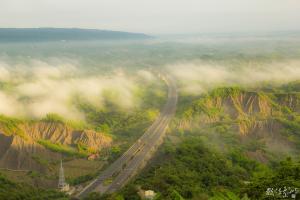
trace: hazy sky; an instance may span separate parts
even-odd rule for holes
[[[0,27],[73,27],[92,28],[142,32],[156,34],[218,32],[245,31],[295,30],[300,30],[300,0],[0,0]]]

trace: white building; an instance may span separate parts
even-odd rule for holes
[[[149,199],[150,200],[154,199],[154,198],[156,194],[154,191],[150,190],[146,190],[144,193],[145,199]]]

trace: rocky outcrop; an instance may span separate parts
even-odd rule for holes
[[[300,120],[299,116],[300,106],[300,95],[296,93],[275,93],[277,92],[268,93],[261,91],[257,92],[238,89],[226,88],[222,88],[211,92],[190,103],[186,103],[184,108],[179,108],[182,112],[179,113],[175,123],[176,129],[181,132],[205,134],[209,134],[212,139],[216,138],[217,144],[222,150],[222,144],[226,144],[226,133],[230,138],[234,133],[238,142],[245,150],[247,156],[260,162],[267,162],[275,157],[283,158],[288,155],[299,155],[299,146]],[[225,142],[218,142],[219,138],[225,139]]]
[[[193,102],[192,106],[186,109],[186,110],[178,123],[179,128],[184,129],[189,129],[192,124],[208,124],[220,122],[230,122],[231,124],[235,124],[240,134],[245,135],[256,132],[259,129],[266,127],[271,129],[274,124],[274,119],[282,116],[289,110],[296,111],[300,110],[300,97],[296,94],[270,94],[259,92],[255,92],[226,88],[221,88]]]
[[[0,168],[31,170],[37,170],[39,171],[48,170],[44,160],[48,162],[60,160],[61,154],[46,148],[38,143],[39,140],[45,140],[51,142],[49,143],[64,145],[64,146],[76,149],[79,144],[89,149],[89,152],[93,153],[101,151],[101,149],[109,147],[111,144],[112,140],[108,135],[90,130],[76,130],[62,123],[48,122],[38,122],[34,123],[20,123],[17,128],[25,134],[25,137],[12,133],[7,134],[2,130],[0,128]]]
[[[279,94],[275,94],[276,100],[283,106],[285,106],[294,111],[299,112],[300,112],[300,94],[298,93],[277,93]]]
[[[8,143],[8,139],[1,141],[1,145],[0,166],[1,168],[19,170],[36,170],[41,172],[46,170],[46,166],[42,165],[34,159],[34,156],[37,156],[41,158],[45,158],[48,160],[55,160],[60,158],[60,154],[50,151],[32,140],[25,140],[19,136],[7,136],[12,140]],[[2,133],[1,139],[6,138]],[[3,143],[6,146],[2,146]]]
[[[88,147],[88,148],[96,151],[109,146],[111,142],[111,138],[102,133],[97,132],[90,130],[75,130],[70,127],[65,125],[61,123],[47,122],[39,122],[41,123],[27,124],[23,124],[22,129],[29,137],[36,141],[41,139],[48,140],[56,144],[60,144],[64,145],[73,146],[80,143],[81,144]]]

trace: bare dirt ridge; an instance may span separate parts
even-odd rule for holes
[[[292,112],[299,112],[300,108],[300,95],[293,93],[270,93],[247,91],[238,91],[224,95],[209,95],[195,101],[180,118],[176,121],[176,125],[179,130],[190,130],[194,128],[207,130],[211,127],[216,127],[219,125],[220,127],[238,135],[241,143],[247,144],[251,140],[261,142],[265,149],[277,155],[286,153],[293,154],[297,153],[297,144],[290,140],[290,139],[285,133],[286,127],[279,119],[286,119],[288,116],[293,117]],[[266,163],[268,159],[265,157],[265,153],[261,150],[255,151],[248,152],[248,156],[260,162]]]
[[[51,160],[55,161],[61,159],[61,154],[44,147],[37,141],[43,140],[48,141],[54,144],[58,144],[66,146],[66,147],[75,148],[78,143],[87,147],[92,151],[99,151],[103,148],[109,147],[113,140],[107,135],[90,130],[76,130],[62,123],[48,122],[38,122],[34,123],[22,123],[18,125],[18,129],[22,131],[25,135],[25,137],[15,134],[8,134],[0,127],[0,168],[5,168],[17,170],[34,170],[42,172],[47,168],[39,162],[37,158]]]
[[[238,132],[242,135],[254,134],[258,131],[264,128],[271,131],[275,128],[278,128],[278,124],[272,119],[283,115],[282,107],[287,107],[291,110],[296,112],[300,111],[300,98],[295,94],[276,94],[275,100],[270,98],[267,94],[257,92],[241,91],[241,92],[223,97],[219,96],[206,97],[194,103],[194,107],[186,111],[186,113],[193,113],[193,117],[185,117],[177,122],[178,127],[182,129],[189,129],[192,124],[196,121],[202,124],[210,124],[218,122],[231,120],[236,126]]]

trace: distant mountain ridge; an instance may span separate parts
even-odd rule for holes
[[[150,39],[151,36],[141,33],[134,33],[118,31],[114,31],[93,29],[68,28],[0,28],[0,42],[28,42],[51,41],[64,41],[98,40],[133,40]]]

